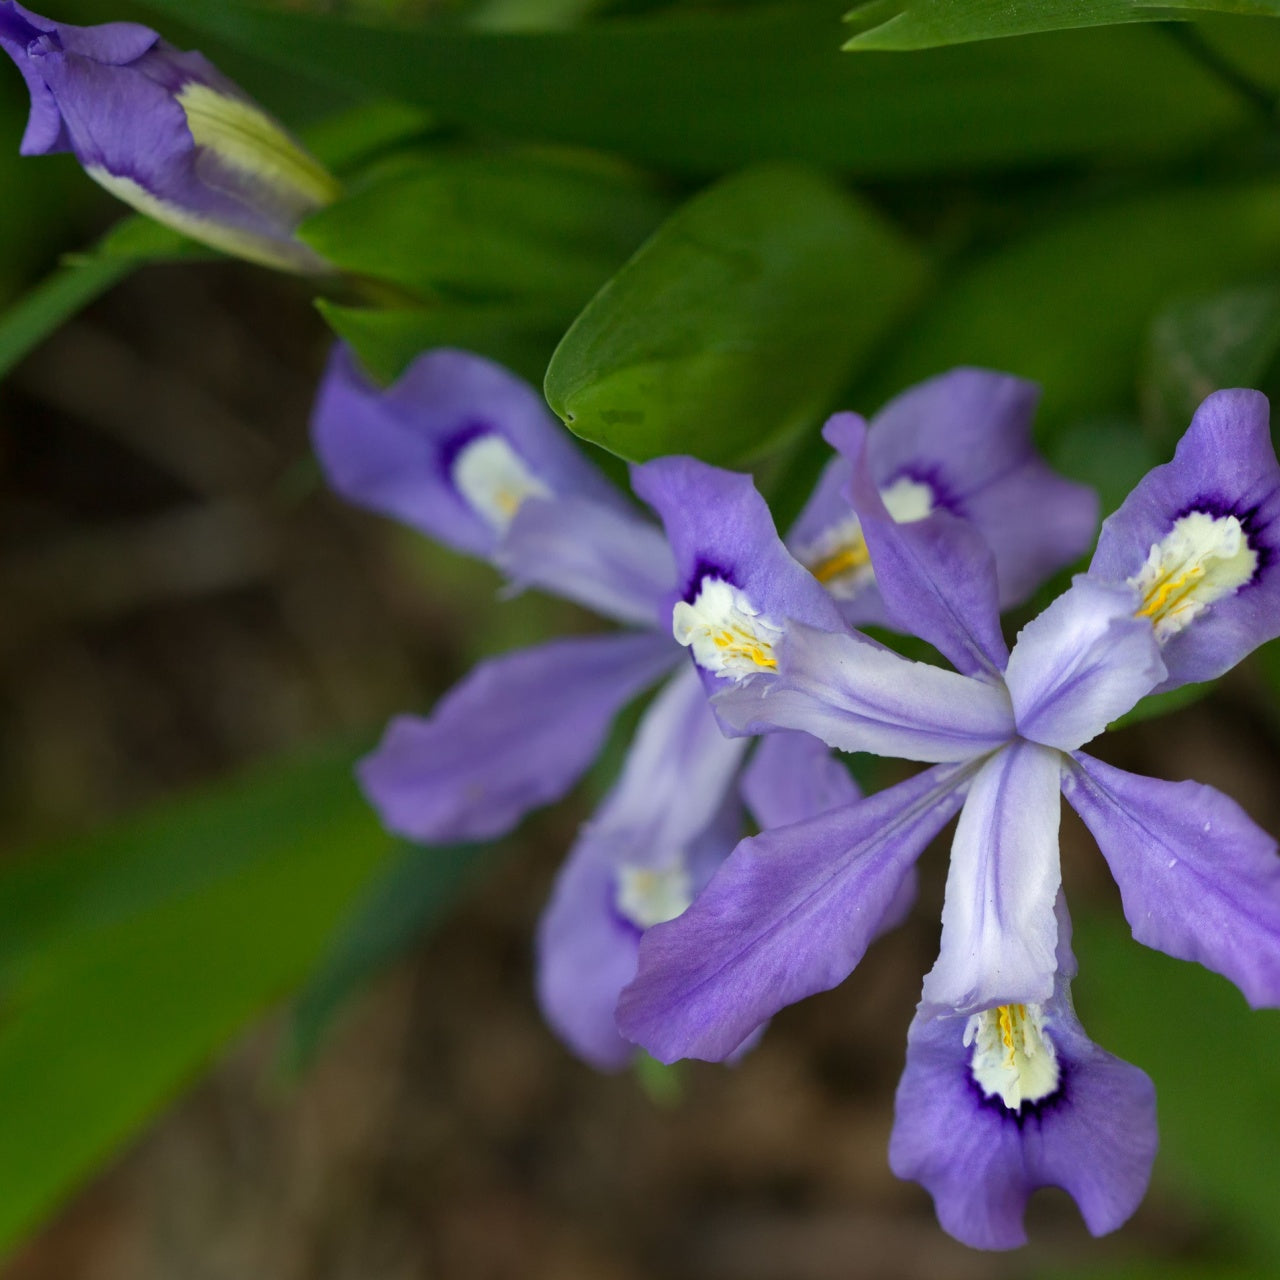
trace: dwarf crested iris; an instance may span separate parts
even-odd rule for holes
[[[31,96],[30,117],[20,149],[25,156],[71,151],[94,180],[131,206],[201,242],[261,264],[303,272],[323,271],[326,265],[293,234],[302,218],[333,201],[340,191],[335,180],[287,131],[198,53],[177,50],[146,26],[122,21],[86,27],[49,21],[11,0],[0,0],[0,46],[20,68]]]
[[[1088,1099],[1085,1043],[1065,1001],[1058,845],[1060,788],[1091,830],[1111,867],[1136,939],[1227,975],[1254,1005],[1280,1005],[1280,864],[1275,843],[1227,796],[1207,786],[1136,777],[1079,750],[1149,692],[1219,675],[1280,630],[1280,472],[1270,440],[1266,399],[1256,392],[1229,390],[1204,401],[1170,463],[1152,470],[1104,526],[1089,570],[1020,633],[1011,653],[1000,634],[993,557],[975,530],[944,510],[912,523],[895,522],[872,476],[864,430],[853,420],[834,423],[830,437],[851,461],[850,493],[889,618],[932,643],[958,671],[906,660],[854,631],[817,628],[768,596],[787,553],[759,527],[743,528],[739,511],[713,505],[721,477],[690,460],[663,460],[643,468],[639,487],[661,511],[683,568],[686,608],[710,619],[729,584],[745,631],[768,645],[768,659],[713,696],[718,716],[739,731],[804,730],[833,746],[934,763],[934,767],[860,803],[742,841],[686,914],[645,934],[637,978],[620,999],[619,1026],[659,1058],[724,1058],[781,1006],[839,983],[860,960],[923,848],[957,812],[937,963],[926,977],[907,1079],[931,1079],[924,1063],[951,1054],[1009,1133],[1052,1112],[1063,1143]],[[992,1244],[1017,1242],[1021,1201],[1010,1191],[999,1231],[943,1219],[961,1238]],[[1082,1205],[1091,1228],[1116,1226],[1135,1201],[1117,1191],[1106,1212]],[[1024,1191],[1066,1155],[1045,1149],[1032,1160],[1014,1180]],[[904,1082],[898,1125],[918,1134],[919,1102]],[[923,1156],[904,1135],[895,1168],[923,1169]],[[691,634],[677,606],[676,633]],[[969,1195],[996,1195],[989,1183]],[[691,514],[691,496],[708,495]]]
[[[539,929],[539,995],[547,1018],[579,1055],[603,1069],[624,1066],[636,1049],[619,1035],[613,1015],[618,994],[634,974],[642,932],[683,913],[741,834],[743,802],[764,829],[851,806],[860,794],[847,772],[819,741],[802,732],[771,735],[743,770],[746,740],[723,735],[707,703],[704,678],[668,634],[680,576],[667,539],[582,460],[534,390],[491,362],[456,350],[426,353],[387,391],[371,386],[340,347],[323,382],[313,421],[315,447],[331,483],[344,496],[495,564],[520,585],[538,585],[635,629],[553,642],[482,663],[439,703],[430,717],[400,716],[360,770],[361,785],[391,831],[431,843],[492,838],[512,828],[528,810],[563,795],[596,755],[615,711],[675,669],[644,715],[617,783],[582,832],[562,869]],[[882,482],[890,492],[908,475],[953,503],[971,495],[975,520],[992,511],[1027,525],[1040,509],[1050,529],[1004,542],[999,573],[1023,593],[1087,546],[1096,514],[1093,494],[1050,473],[1029,445],[1034,389],[1018,379],[978,370],[959,370],[910,391],[885,409],[872,430]],[[824,629],[842,626],[841,609],[879,612],[873,576],[864,572],[835,597],[784,552],[761,600],[766,608]],[[824,555],[865,556],[856,515],[839,492],[851,463],[837,456],[797,525],[796,545],[825,547]],[[774,535],[767,509],[747,478],[708,470],[714,493],[690,494],[696,505],[735,510],[740,526],[762,530],[762,552]],[[733,590],[725,579],[719,629],[704,642],[722,674],[757,670],[769,642],[759,636],[739,652],[739,637],[748,633],[734,618]],[[886,920],[908,902],[912,883],[904,876]]]

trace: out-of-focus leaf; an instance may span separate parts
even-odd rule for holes
[[[328,261],[344,271],[393,283],[425,299],[441,292],[474,299],[507,299],[528,296],[574,309],[581,307],[663,217],[667,205],[638,174],[592,157],[546,152],[430,152],[397,159],[334,205],[311,216],[300,229],[300,237]]]
[[[350,344],[372,378],[385,384],[394,381],[417,354],[432,347],[446,345],[478,352],[509,367],[536,384],[541,381],[551,355],[569,317],[549,317],[545,312],[509,304],[441,305],[430,307],[386,308],[354,307],[323,300],[316,305],[337,335]]]
[[[798,167],[777,165],[748,170],[705,191],[674,214],[587,306],[556,349],[545,379],[548,402],[574,432],[632,461],[685,451],[716,463],[746,462],[815,420],[915,298],[926,271],[920,254],[878,215],[819,176]]]
[[[1076,1005],[1088,1031],[1104,1047],[1141,1067],[1153,1078],[1159,1093],[1161,1147],[1154,1176],[1230,1224],[1233,1241],[1243,1253],[1265,1249],[1272,1258],[1280,1256],[1280,1222],[1274,1210],[1280,1193],[1280,1168],[1274,1156],[1280,1144],[1280,1010],[1251,1011],[1231,984],[1199,966],[1171,959],[1134,943],[1119,914],[1086,914],[1076,909],[1075,944],[1081,971],[1075,985]]]
[[[1171,444],[1182,434],[1200,402],[1213,391],[1224,387],[1257,386],[1280,352],[1280,284],[1269,282],[1232,289],[1226,292],[1177,303],[1157,316],[1149,330],[1142,375],[1142,398],[1145,417],[1156,433]]]
[[[1013,3],[994,4],[989,0],[863,0],[845,17],[854,33],[843,47],[850,50],[916,50],[972,41],[1102,25],[1144,22],[1180,17],[1192,17],[1201,12],[1280,16],[1280,0],[1134,0],[1017,0]]]
[[[1250,276],[1273,275],[1280,263],[1280,184],[1269,181],[1204,188],[1174,187],[1102,204],[1064,217],[960,268],[929,302],[862,390],[866,402],[874,406],[908,385],[956,364],[974,364],[1010,371],[1042,383],[1043,394],[1037,429],[1046,441],[1065,425],[1084,418],[1132,411],[1143,344],[1153,316],[1188,294],[1227,288]]]
[[[295,1002],[284,1064],[291,1070],[303,1070],[313,1059],[336,1016],[346,1004],[386,968],[406,954],[430,932],[481,868],[491,864],[487,846],[424,848],[408,846],[382,870],[347,917],[324,958]]]
[[[335,923],[386,857],[390,846],[350,780],[350,749],[338,749],[273,764],[122,825],[0,865],[0,1095],[8,1100],[0,1151],[0,1251],[12,1243],[160,1107],[246,1022],[299,983],[322,953]]]
[[[147,4],[282,64],[355,91],[397,97],[438,111],[441,118],[511,138],[592,146],[663,166],[717,172],[761,160],[792,158],[841,167],[860,175],[904,174],[1092,156],[1133,157],[1185,151],[1241,124],[1250,112],[1233,91],[1160,32],[1142,27],[1063,33],[1016,43],[998,41],[927,52],[910,59],[849,57],[839,51],[846,0],[805,0],[720,13],[667,13],[640,19],[601,21],[564,31],[496,33],[432,24],[393,29],[325,16],[278,11],[226,0],[147,0]]]

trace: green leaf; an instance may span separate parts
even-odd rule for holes
[[[340,270],[393,283],[424,299],[442,293],[482,299],[530,297],[559,304],[573,315],[664,216],[667,204],[634,172],[591,157],[531,152],[440,152],[401,157],[370,177],[345,198],[309,218],[300,228],[299,237]]]
[[[268,9],[227,0],[148,0],[148,5],[281,64],[353,91],[399,98],[437,111],[442,119],[508,138],[575,144],[616,152],[664,167],[720,172],[756,161],[786,157],[839,167],[860,175],[904,174],[1092,156],[1130,157],[1183,152],[1245,122],[1250,112],[1230,88],[1158,31],[1140,27],[1066,33],[1016,44],[1000,41],[922,53],[914,59],[849,58],[839,51],[844,0],[807,0],[718,13],[667,13],[646,18],[595,22],[565,31],[498,33],[427,23],[405,28],[379,27],[341,18]]]
[[[574,323],[553,356],[546,378],[547,401],[575,433],[629,459],[640,460],[676,451],[719,463],[747,462],[822,416],[841,387],[912,302],[925,275],[921,256],[875,213],[814,173],[780,164],[746,171],[707,190],[680,209],[599,293]]]
[[[1043,384],[1038,430],[1049,441],[1065,426],[1084,418],[1131,412],[1136,398],[1136,376],[1151,318],[1181,297],[1230,287],[1251,276],[1272,275],[1280,264],[1280,183],[1268,181],[1195,188],[1176,186],[1092,206],[1063,217],[960,267],[935,295],[862,390],[861,403],[871,408],[906,386],[960,363],[1009,370]]]
[[[285,1058],[285,1066],[294,1071],[305,1068],[314,1058],[336,1016],[370,981],[422,941],[479,872],[493,864],[488,847],[463,846],[440,848],[406,847],[374,880],[348,916],[324,958],[295,1003]]]
[[[0,1150],[0,1250],[10,1246],[170,1098],[248,1021],[299,983],[322,952],[335,923],[388,853],[389,843],[353,786],[348,748],[272,764],[107,830],[6,863],[0,871],[0,1095],[9,1100]]]

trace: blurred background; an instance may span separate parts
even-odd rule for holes
[[[382,837],[350,781],[350,765],[395,711],[426,708],[480,657],[595,621],[535,595],[500,600],[497,574],[342,504],[325,491],[309,454],[306,415],[332,337],[303,284],[237,263],[176,260],[145,266],[34,344],[0,383],[0,1200],[3,1280],[576,1280],[1127,1275],[1263,1275],[1280,1255],[1280,1014],[1251,1014],[1227,983],[1133,944],[1101,857],[1070,811],[1064,812],[1063,868],[1079,934],[1078,1010],[1094,1038],[1148,1070],[1159,1088],[1164,1145],[1151,1194],[1134,1220],[1109,1240],[1091,1241],[1065,1193],[1040,1192],[1028,1217],[1033,1246],[1012,1256],[972,1253],[938,1230],[926,1193],[891,1176],[885,1155],[907,1025],[936,945],[946,843],[925,855],[920,900],[906,926],[878,943],[850,981],[779,1015],[760,1047],[732,1070],[694,1063],[601,1077],[573,1059],[542,1024],[532,997],[531,934],[560,858],[613,775],[631,718],[572,801],[536,816],[496,850],[409,851]],[[965,170],[924,157],[917,173],[869,172],[861,185],[878,208],[930,244],[940,302],[848,381],[839,404],[869,413],[904,382],[970,359],[1045,380],[1044,441],[1062,467],[1102,487],[1105,511],[1176,439],[1200,395],[1235,380],[1271,387],[1280,350],[1280,201],[1267,187],[1277,141],[1253,104],[1144,155],[1092,164],[1059,152]],[[1197,701],[1110,734],[1103,758],[1139,772],[1221,786],[1272,832],[1280,831],[1280,656],[1270,647]],[[0,69],[0,301],[6,306],[121,217],[68,158],[20,162],[15,154],[27,103],[19,77]],[[313,81],[265,71],[255,57],[179,31],[300,128],[353,102]],[[464,16],[496,30],[570,20],[599,6],[496,3]],[[421,18],[428,5],[316,3],[283,8]],[[664,200],[698,187],[705,173],[683,160],[660,183]],[[55,16],[91,21],[136,13],[79,3]],[[1225,27],[1213,38],[1239,55],[1260,27]],[[1134,316],[1121,323],[1104,303],[1113,284]],[[1196,232],[1233,242],[1218,258]]]

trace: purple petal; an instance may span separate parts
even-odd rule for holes
[[[938,506],[974,523],[994,554],[1001,609],[1023,601],[1048,575],[1073,561],[1087,549],[1097,522],[1097,497],[1092,490],[1059,477],[1036,453],[1030,429],[1040,391],[1036,385],[1014,376],[978,368],[958,368],[915,386],[895,398],[872,420],[868,444],[871,475],[882,490],[903,477],[930,486]]]
[[[1215,392],[1202,403],[1170,462],[1149,472],[1113,516],[1104,522],[1089,574],[1105,581],[1122,582],[1138,577],[1153,548],[1169,536],[1175,520],[1194,512],[1238,520],[1257,562],[1250,578],[1233,593],[1212,601],[1189,623],[1165,640],[1162,657],[1169,672],[1162,689],[1214,678],[1229,669],[1260,644],[1280,633],[1280,474],[1270,436],[1267,399],[1257,391],[1233,390]]]
[[[675,570],[671,552],[660,529],[636,516],[585,498],[569,497],[556,500],[530,499],[520,507],[498,549],[495,562],[519,585],[533,585],[579,603],[598,613],[628,623],[661,627],[665,633]]]
[[[849,772],[819,740],[805,733],[779,732],[761,738],[743,775],[741,787],[744,800],[762,830],[787,825],[854,803],[862,794]]]
[[[1134,617],[1135,594],[1129,586],[1105,584],[1089,575],[1078,575],[1069,589],[1020,632],[1005,673],[1020,735],[1063,750],[1073,750],[1103,731],[1110,722],[1129,710],[1164,678],[1165,670],[1152,628],[1146,620]]]
[[[1053,910],[1060,883],[1058,840],[1061,754],[1053,750],[1019,740],[988,760],[973,779],[956,831],[947,881],[940,953],[932,971],[925,977],[923,996],[927,1003],[965,1013],[994,1005],[1046,1000],[1052,991],[1057,962],[1057,924]]]
[[[1067,797],[1097,840],[1119,887],[1127,919],[1137,941],[1177,957],[1196,961],[1233,981],[1256,1008],[1280,1006],[1280,862],[1274,841],[1235,802],[1213,788],[1190,781],[1174,783],[1125,773],[1079,752],[1064,782]]]
[[[717,822],[747,742],[727,739],[719,731],[695,672],[686,667],[666,685],[643,718],[618,783],[579,837],[559,875],[538,931],[538,997],[546,1019],[578,1055],[605,1071],[627,1065],[636,1048],[618,1034],[614,1014],[619,993],[635,975],[641,928],[619,910],[619,877],[625,872],[670,870],[678,860],[695,892],[730,850],[741,828],[738,806],[733,804],[736,831],[730,837]]]
[[[941,766],[850,806],[742,841],[686,913],[647,931],[641,945],[639,973],[618,1004],[618,1028],[664,1062],[687,1056],[719,1061],[732,1053],[761,1023],[790,1003],[839,984],[859,962],[918,854],[958,808],[967,774],[963,769]]]
[[[358,766],[360,784],[388,830],[411,839],[430,843],[487,839],[506,833],[530,810],[565,794],[598,753],[614,714],[677,660],[672,644],[663,636],[624,634],[566,639],[522,650],[483,662],[440,700],[430,717],[400,716],[392,721],[379,747]]]
[[[720,719],[735,730],[755,734],[778,728],[802,730],[839,749],[933,762],[966,760],[1000,747],[1014,732],[1012,712],[1004,687],[903,658],[855,633],[834,634],[794,624],[780,646],[777,679],[747,681],[718,692],[712,700]]]
[[[853,415],[836,415],[824,429],[824,436],[853,464],[849,496],[860,521],[887,614],[895,627],[928,640],[963,673],[999,676],[1009,655],[999,625],[994,557],[976,527],[943,509],[919,521],[898,524],[886,509],[868,464],[865,426]]]
[[[1059,1092],[1013,1112],[996,1096],[986,1096],[973,1077],[964,1017],[917,1014],[909,1034],[906,1068],[897,1092],[889,1158],[895,1175],[922,1183],[933,1197],[941,1225],[953,1236],[974,1248],[1007,1249],[1026,1243],[1023,1215],[1029,1195],[1038,1187],[1061,1186],[1075,1199],[1091,1233],[1098,1236],[1117,1228],[1135,1211],[1145,1192],[1157,1147],[1155,1091],[1147,1075],[1089,1042],[1064,995],[1050,1003],[1047,1029],[1061,1071]]]

